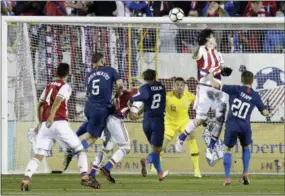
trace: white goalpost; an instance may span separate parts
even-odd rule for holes
[[[200,30],[207,28],[213,29],[218,43],[217,49],[222,52],[226,65],[233,67],[233,74],[228,78],[223,78],[223,82],[227,84],[239,84],[240,74],[243,70],[251,70],[255,75],[254,88],[259,92],[264,103],[268,106],[272,117],[265,119],[255,110],[251,119],[254,143],[251,147],[252,157],[252,172],[259,173],[284,174],[285,165],[284,160],[285,145],[284,140],[285,82],[284,57],[285,49],[278,40],[284,38],[284,18],[246,18],[242,17],[232,18],[207,18],[185,17],[180,23],[172,23],[168,17],[72,17],[2,16],[2,38],[1,49],[2,53],[1,72],[1,138],[2,174],[23,173],[30,157],[32,149],[27,136],[27,131],[37,125],[36,106],[40,93],[47,84],[55,78],[55,68],[59,62],[65,62],[71,65],[71,78],[69,82],[73,90],[69,108],[70,122],[74,132],[85,119],[83,109],[85,101],[85,92],[84,81],[85,75],[91,68],[91,55],[95,52],[102,52],[106,59],[106,65],[116,68],[128,88],[136,88],[141,85],[141,72],[148,67],[157,70],[159,78],[169,91],[174,77],[182,77],[187,81],[188,89],[195,94],[197,81],[197,73],[196,62],[191,58],[191,54],[196,46],[196,38]],[[145,155],[150,149],[141,130],[141,126],[138,122],[126,121],[132,143],[132,150],[129,156],[115,168],[116,172],[125,173],[132,173],[137,171],[139,158]],[[192,172],[189,154],[177,154],[171,144],[164,154],[163,165],[175,173],[187,173]],[[54,170],[61,170],[61,162],[63,158],[62,148],[57,144],[39,171],[45,173]],[[202,130],[198,130],[197,137],[201,158],[201,171],[205,173],[219,173],[223,172],[221,162],[214,167],[209,167],[204,159],[204,143],[202,139]],[[235,146],[235,159],[236,163],[233,167],[233,172],[239,172],[241,167],[240,157],[241,147]],[[93,160],[94,154],[101,148],[101,144],[95,144],[88,153],[88,160]],[[76,172],[76,164],[72,163],[69,172]],[[191,107],[190,115],[193,119],[195,114]],[[175,158],[177,164],[171,164]]]

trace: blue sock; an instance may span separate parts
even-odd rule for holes
[[[246,148],[243,148],[242,161],[243,159],[243,171],[244,173],[248,173],[249,168],[250,156],[250,151],[248,147],[244,147]]]
[[[153,152],[152,158],[153,160],[153,164],[156,169],[158,174],[162,172],[160,161],[160,154],[156,152]]]
[[[185,141],[188,135],[185,131],[184,134],[183,132],[180,136],[179,134],[179,140],[184,141]]]
[[[96,175],[96,174],[98,167],[93,165],[91,170],[89,174],[89,176],[95,177]]]
[[[76,132],[76,135],[79,137],[87,132],[87,129],[88,121],[85,121],[78,129]]]
[[[153,163],[153,152],[149,154],[146,159],[147,161],[147,163]]]
[[[226,178],[230,178],[230,173],[232,161],[232,154],[229,152],[225,152],[224,155],[224,168],[225,176]]]
[[[109,162],[108,160],[108,162],[104,167],[108,170],[110,171],[113,167],[113,164],[111,159]]]

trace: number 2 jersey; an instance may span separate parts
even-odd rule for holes
[[[251,88],[245,86],[231,85],[222,85],[221,90],[228,94],[229,94],[229,109],[227,119],[227,121],[236,121],[242,123],[248,123],[250,126],[250,120],[251,114],[253,110],[256,106],[261,113],[264,109],[266,109],[260,97],[260,95]]]
[[[133,103],[134,102],[140,101],[144,103],[144,117],[164,117],[166,104],[166,90],[164,86],[159,82],[151,82],[153,83],[148,83],[141,86],[138,93],[130,99]]]
[[[105,106],[111,104],[113,85],[113,83],[120,79],[117,72],[114,68],[110,67],[100,66],[96,68],[94,68],[87,76],[86,81],[88,100],[88,102],[96,103],[101,104]]]
[[[67,107],[68,101],[72,92],[72,90],[70,86],[62,80],[60,79],[59,79],[55,81],[50,83],[49,83],[42,93],[39,100],[43,105],[42,115],[41,116],[42,122],[47,121],[48,118],[50,114],[51,109],[56,97],[58,96],[64,100],[65,101],[62,101],[55,115],[55,121],[60,120],[68,120],[68,111]]]

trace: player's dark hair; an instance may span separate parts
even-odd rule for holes
[[[146,81],[151,81],[156,80],[156,75],[157,77],[156,71],[151,69],[148,69],[144,71],[143,74],[143,79]]]
[[[69,64],[65,63],[60,63],[57,68],[57,75],[60,79],[61,78],[68,76],[69,74],[70,69]]]
[[[185,85],[186,81],[183,79],[185,78],[180,77],[176,77],[174,80],[174,82],[183,82]]]
[[[241,82],[246,85],[251,85],[253,83],[254,77],[253,73],[249,71],[244,71],[241,75]]]
[[[105,56],[101,53],[96,53],[92,55],[92,63],[99,63],[97,62]]]
[[[210,38],[211,34],[214,34],[213,30],[209,29],[205,29],[201,31],[198,36],[198,42],[199,46],[201,46],[207,43],[208,39],[207,41],[207,38]]]

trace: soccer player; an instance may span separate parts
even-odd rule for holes
[[[176,133],[183,133],[190,119],[188,111],[191,104],[194,103],[195,95],[188,91],[184,91],[186,83],[184,79],[180,77],[174,79],[173,90],[167,93],[166,98],[166,103],[165,126],[165,133],[163,145],[163,149],[165,149],[171,140],[172,140]],[[194,176],[198,178],[202,177],[200,172],[199,163],[199,153],[197,143],[193,131],[189,136],[189,147],[192,161],[194,168]]]
[[[115,179],[111,176],[110,172],[114,165],[121,161],[130,151],[130,141],[127,129],[123,121],[127,116],[129,112],[137,112],[137,108],[140,108],[142,105],[142,103],[137,101],[133,107],[129,109],[127,103],[130,98],[137,93],[137,89],[133,89],[129,91],[128,90],[124,90],[122,95],[119,98],[120,104],[120,108],[116,110],[111,111],[110,115],[107,120],[107,125],[105,130],[104,130],[102,138],[104,142],[103,145],[103,149],[97,153],[91,170],[89,175],[95,177],[100,168],[101,172],[110,182],[115,183]],[[109,161],[105,166],[101,167],[102,162],[103,162],[107,155],[117,144],[119,148],[113,155]],[[87,132],[88,121],[85,121],[80,127],[76,133],[79,137]],[[100,188],[99,183],[97,188]],[[71,160],[70,158],[68,165]],[[69,152],[71,157],[71,152]]]
[[[226,123],[225,128],[224,143],[226,147],[224,154],[224,161],[225,181],[224,185],[231,185],[230,174],[232,159],[231,150],[236,144],[238,138],[242,147],[242,154],[243,168],[242,183],[245,185],[249,185],[250,181],[249,182],[248,174],[250,159],[250,151],[249,146],[252,142],[252,134],[250,120],[251,114],[253,110],[256,106],[263,116],[269,116],[269,112],[264,105],[258,93],[252,89],[252,85],[254,77],[253,73],[249,71],[244,71],[241,76],[241,80],[242,86],[236,85],[222,85],[214,80],[214,73],[210,72],[209,76],[211,85],[215,88],[221,90],[229,95],[229,109]]]
[[[87,76],[86,81],[88,101],[85,105],[85,111],[84,111],[88,121],[87,128],[86,126],[87,132],[82,136],[83,138],[82,143],[85,149],[88,149],[89,145],[94,144],[97,139],[102,135],[102,133],[106,126],[106,122],[109,115],[109,109],[112,104],[112,99],[113,83],[117,83],[117,90],[113,100],[117,108],[119,104],[118,98],[122,92],[124,86],[123,82],[119,77],[117,72],[113,67],[104,66],[104,62],[105,63],[103,54],[99,53],[95,53],[92,57],[93,69]],[[100,186],[96,179],[92,175],[89,181],[89,186],[96,188]]]
[[[206,29],[201,31],[198,37],[198,43],[199,45],[193,55],[193,57],[197,62],[199,83],[197,87],[197,93],[194,108],[196,111],[196,118],[188,123],[184,133],[179,136],[176,145],[176,150],[179,152],[183,150],[183,144],[189,134],[193,132],[196,128],[202,124],[204,124],[207,118],[207,114],[210,109],[215,110],[216,114],[216,122],[215,127],[212,131],[211,141],[207,149],[206,155],[208,163],[211,163],[213,160],[212,151],[214,151],[215,145],[218,138],[220,134],[224,120],[226,111],[226,105],[224,101],[224,96],[222,92],[212,88],[209,86],[210,84],[209,80],[206,76],[211,68],[215,70],[214,75],[216,81],[219,82],[221,81],[221,75],[225,76],[229,76],[233,70],[231,68],[225,67],[224,62],[220,53],[215,49],[217,45],[216,40],[214,36],[214,32],[210,29]]]
[[[67,114],[67,106],[69,98],[71,94],[71,88],[66,82],[68,78],[70,69],[68,64],[64,63],[60,63],[57,68],[57,73],[58,79],[48,84],[42,93],[40,97],[39,103],[37,108],[38,110],[38,117],[39,123],[38,127],[40,127],[37,137],[34,158],[28,163],[23,181],[21,183],[21,191],[28,191],[32,175],[35,173],[39,165],[39,164],[52,148],[54,143],[53,140],[57,140],[66,144],[70,148],[77,154],[78,162],[78,167],[80,168],[81,178],[81,184],[85,185],[88,181],[88,177],[87,173],[88,169],[87,156],[85,152],[82,153],[83,147],[79,139],[69,126]]]
[[[160,151],[161,153],[164,137],[164,118],[166,99],[166,91],[164,86],[160,82],[156,81],[156,71],[154,70],[148,69],[143,72],[143,78],[147,83],[141,86],[138,93],[130,99],[130,105],[134,102],[140,101],[144,103],[144,112],[143,129],[148,141],[152,145],[153,151],[145,158],[141,160],[142,172],[143,177],[147,176],[146,163],[152,163],[157,170],[158,178],[161,182],[167,175],[168,171],[163,172],[161,168],[160,159]],[[129,116],[131,120],[137,119],[138,115],[132,112]]]

